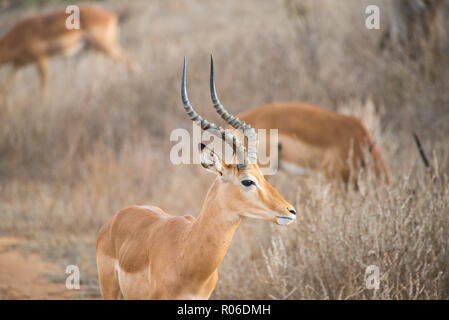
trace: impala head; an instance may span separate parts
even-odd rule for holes
[[[186,90],[186,63],[184,58],[184,63],[181,88],[181,93],[185,110],[192,120],[203,129],[220,138],[234,150],[234,157],[235,163],[226,163],[212,150],[203,144],[200,145],[201,157],[201,163],[203,167],[217,175],[218,193],[217,197],[226,197],[228,206],[240,216],[263,219],[280,224],[288,224],[296,220],[296,212],[293,206],[284,199],[265,179],[257,163],[257,146],[250,152],[246,152],[244,145],[232,131],[224,129],[209,122],[198,115],[189,102]],[[211,76],[210,83],[212,100],[217,111],[225,121],[236,129],[244,132],[249,141],[257,142],[257,136],[254,129],[225,110],[218,100],[215,89],[212,57],[211,59]]]

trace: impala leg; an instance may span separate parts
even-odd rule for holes
[[[99,284],[101,292],[103,299],[110,300],[115,300],[121,298],[121,293],[118,278],[117,272],[116,272],[113,259],[102,255],[97,255],[97,264],[99,280]]]
[[[1,94],[6,93],[11,90],[17,78],[18,70],[19,69],[15,64],[12,68],[10,73],[7,78],[3,84],[0,88],[0,92]]]
[[[48,64],[48,60],[46,57],[42,57],[38,59],[38,61],[37,66],[40,77],[41,91],[41,97],[44,101],[45,100],[47,96],[47,78]]]

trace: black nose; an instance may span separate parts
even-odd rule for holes
[[[288,209],[288,211],[294,215],[296,215],[296,211],[293,209]]]

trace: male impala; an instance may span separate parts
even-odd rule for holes
[[[191,216],[172,216],[155,206],[134,206],[121,210],[101,228],[98,235],[96,256],[101,291],[104,299],[117,299],[121,293],[125,299],[207,299],[211,295],[218,278],[217,268],[225,255],[234,233],[243,216],[267,220],[279,224],[289,224],[295,220],[296,213],[292,205],[285,201],[273,187],[267,183],[259,169],[257,162],[246,153],[243,145],[233,133],[205,120],[199,116],[191,106],[186,93],[185,80],[186,65],[184,61],[181,90],[185,111],[197,125],[218,137],[234,148],[237,164],[226,164],[213,151],[201,144],[201,166],[218,175],[207,194],[200,213],[197,219]],[[251,128],[231,115],[228,122],[237,129],[251,131]]]
[[[239,119],[258,129],[278,129],[279,153],[279,167],[292,174],[304,174],[312,170],[323,173],[325,177],[330,178],[340,177],[347,183],[351,174],[351,167],[356,172],[365,165],[364,155],[371,154],[376,175],[383,175],[387,184],[389,180],[388,171],[376,146],[362,122],[358,118],[332,112],[310,104],[293,103],[275,103],[262,106],[238,115]],[[214,105],[219,107],[219,101],[215,98]],[[215,92],[212,82],[210,91]]]
[[[65,11],[58,11],[47,14],[25,19],[17,24],[0,39],[0,65],[8,63],[12,64],[12,69],[0,92],[7,91],[13,86],[18,70],[25,65],[31,63],[36,63],[40,75],[42,96],[45,96],[48,58],[54,55],[69,54],[82,47],[84,43],[96,50],[110,56],[115,60],[125,62],[131,70],[136,70],[136,66],[130,61],[122,51],[118,42],[118,28],[117,23],[118,19],[116,15],[97,8],[89,7],[80,7],[80,29],[70,29],[66,27],[66,21],[69,16]]]

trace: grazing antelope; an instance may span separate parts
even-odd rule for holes
[[[339,114],[310,104],[290,102],[292,103],[275,103],[262,106],[238,115],[238,118],[257,129],[278,129],[279,153],[279,167],[292,174],[307,174],[314,170],[323,173],[326,178],[342,178],[345,183],[349,181],[352,167],[356,172],[365,165],[364,155],[367,153],[371,154],[376,175],[383,175],[386,183],[390,183],[387,169],[375,144],[362,122],[356,117]],[[211,83],[211,91],[215,91]]]
[[[184,59],[181,89],[181,94],[185,110],[193,122],[221,139],[235,150],[236,164],[227,164],[213,151],[201,144],[201,163],[203,167],[217,175],[205,198],[201,211],[197,219],[191,216],[173,216],[154,206],[134,206],[121,210],[104,225],[98,233],[96,255],[100,287],[104,299],[117,299],[121,293],[125,299],[208,299],[215,287],[218,277],[217,268],[225,255],[235,231],[243,217],[248,217],[262,219],[283,225],[292,223],[296,217],[295,210],[264,178],[257,164],[257,153],[251,157],[246,152],[243,144],[230,130],[224,130],[199,116],[189,102],[186,90],[186,63]],[[255,136],[255,131],[238,119],[228,114],[220,104],[220,111],[229,115],[228,121],[235,129],[248,130]]]
[[[115,60],[125,62],[131,70],[138,71],[136,65],[128,59],[122,50],[118,42],[118,17],[114,14],[95,7],[80,7],[80,29],[67,29],[66,22],[68,15],[65,11],[58,11],[43,15],[27,18],[18,23],[0,39],[0,65],[8,63],[12,64],[12,69],[0,92],[7,91],[12,88],[19,69],[30,63],[36,63],[40,76],[42,97],[45,97],[46,90],[48,58],[55,55],[69,55],[80,49],[85,44],[97,51],[110,56]]]

